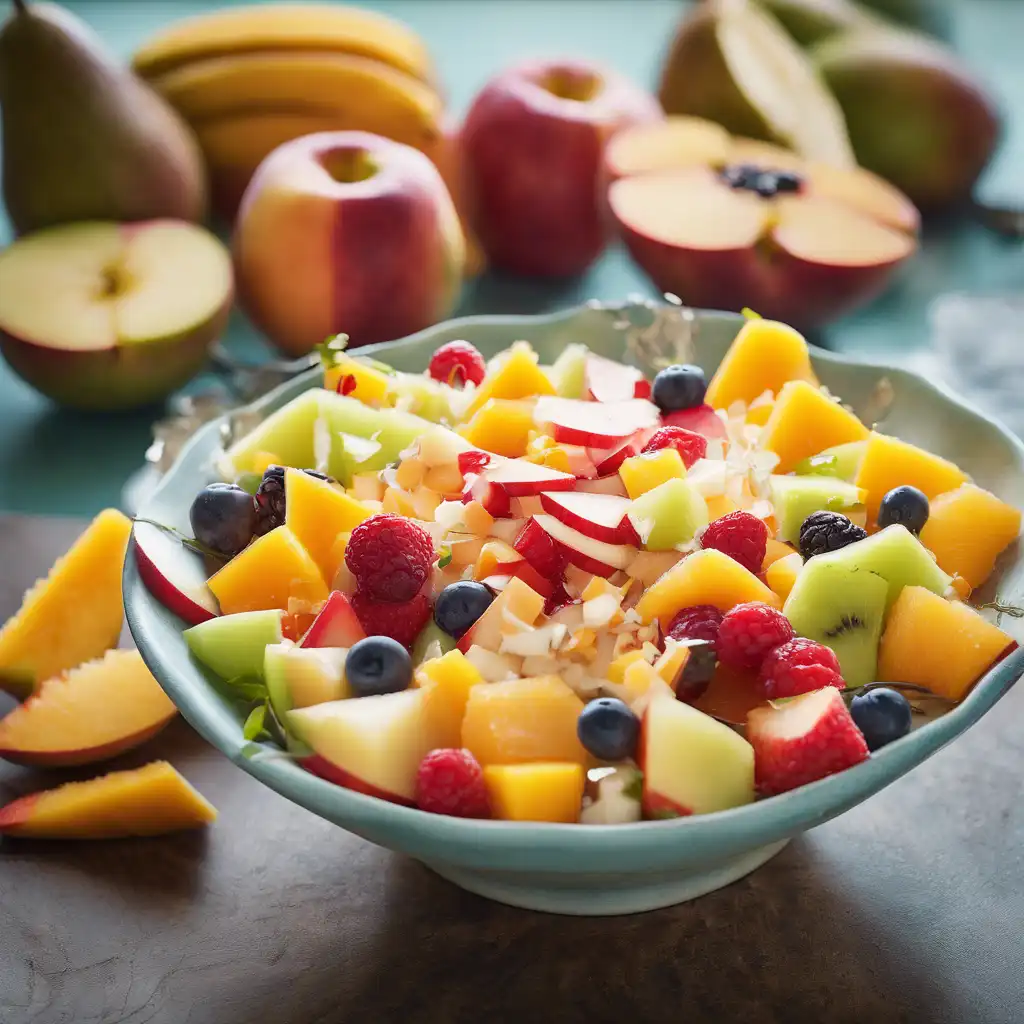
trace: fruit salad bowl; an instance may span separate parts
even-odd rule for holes
[[[475,893],[519,907],[566,914],[603,915],[638,912],[689,900],[741,878],[776,854],[792,837],[842,814],[921,764],[981,718],[1024,672],[1024,650],[1016,649],[990,669],[961,702],[944,713],[927,717],[910,733],[847,770],[786,793],[740,807],[682,818],[610,825],[589,825],[475,820],[428,813],[353,791],[310,774],[275,744],[247,741],[243,729],[244,712],[190,654],[183,635],[183,621],[145,587],[134,557],[125,564],[124,593],[128,622],[146,663],[192,725],[242,769],[282,795],[326,819],[377,844],[418,859],[445,878]],[[526,337],[547,363],[572,342],[584,341],[594,353],[613,359],[643,358],[648,347],[683,341],[690,357],[710,374],[722,359],[744,320],[732,314],[690,311],[647,303],[612,306],[594,304],[542,317],[483,316],[451,321],[399,341],[359,350],[404,371],[421,372],[441,343],[466,337],[487,357]],[[823,385],[846,401],[865,422],[955,461],[980,485],[1017,507],[1024,505],[1024,446],[1006,430],[936,384],[905,371],[815,349],[812,364]],[[252,424],[321,382],[321,373],[312,371],[285,384],[242,411],[206,426],[192,439],[140,513],[139,517],[188,531],[190,503],[199,489],[217,478],[215,464],[234,423]],[[981,598],[1005,605],[1024,604],[1024,564],[1016,544],[1006,551]],[[160,556],[172,560],[194,558],[174,543]],[[1016,624],[1004,615],[1003,627],[1013,633]]]

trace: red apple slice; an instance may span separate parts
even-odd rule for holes
[[[545,598],[550,598],[554,594],[556,580],[545,577],[524,557],[514,561],[496,563],[494,571],[495,575],[519,578],[532,589]]]
[[[148,523],[136,522],[133,528],[135,555],[140,578],[153,596],[172,612],[192,626],[219,616],[219,604],[207,585],[207,577],[201,557],[188,549],[172,535]]]
[[[585,357],[584,372],[585,387],[591,399],[600,402],[624,401],[635,398],[642,399],[650,398],[651,386],[640,370],[625,364],[591,353]]]
[[[338,591],[333,591],[299,644],[302,648],[349,648],[366,635],[346,595]]]
[[[558,543],[536,523],[535,518],[531,517],[523,526],[513,543],[513,547],[544,577],[554,580],[561,580],[567,561],[566,553]]]
[[[658,425],[659,412],[654,404],[644,399],[633,399],[611,402],[593,402],[544,396],[537,400],[534,415],[534,420],[556,440],[596,448],[608,448],[629,437],[639,430]]]
[[[627,515],[631,502],[627,497],[581,492],[543,492],[539,497],[544,510],[566,525],[591,538],[610,544],[628,544],[639,546],[641,542]]]
[[[493,518],[499,519],[511,516],[512,512],[509,493],[498,485],[490,482],[482,477],[471,474],[466,477],[461,500],[465,505],[474,500],[480,503]]]
[[[606,543],[587,536],[563,523],[551,515],[533,516],[533,521],[563,547],[570,563],[584,570],[606,578],[629,565],[637,553],[637,548],[627,545]]]
[[[701,435],[710,440],[723,440],[727,438],[727,431],[723,421],[711,406],[704,404],[692,408],[666,413],[661,420],[665,426],[676,426]]]
[[[510,459],[486,467],[479,479],[500,488],[508,498],[539,494],[541,491],[556,490],[570,490],[575,486],[576,478],[572,475],[545,466],[519,459]]]
[[[457,460],[459,471],[464,475],[481,473],[484,467],[499,459],[499,457],[484,451],[475,449],[470,451],[459,452]]]
[[[590,456],[595,464],[598,478],[615,474],[626,459],[639,454],[658,428],[654,426],[639,431],[616,446],[608,449],[590,449]]]

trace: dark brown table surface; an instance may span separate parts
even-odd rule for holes
[[[461,892],[413,861],[369,845],[268,791],[237,769],[180,721],[147,747],[110,764],[119,768],[166,756],[220,809],[221,819],[205,835],[81,844],[0,842],[0,1024],[319,1024],[377,1022],[720,1022],[1015,1024],[1024,1020],[1024,696],[1022,684],[968,735],[865,805],[795,841],[778,858],[743,881],[692,903],[633,917],[573,920],[516,910]],[[83,527],[80,521],[0,517],[0,619],[14,612],[21,594]],[[0,764],[0,801],[72,777]]]

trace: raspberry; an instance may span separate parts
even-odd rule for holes
[[[358,590],[352,597],[351,605],[363,629],[368,636],[384,636],[392,638],[407,648],[411,648],[431,614],[431,606],[425,595],[418,594],[409,601],[403,603],[374,601]]]
[[[345,563],[356,579],[358,591],[373,601],[405,602],[411,599],[425,583],[435,558],[433,542],[424,529],[414,522],[399,515],[381,513],[372,516],[354,528],[346,548]]]
[[[698,460],[705,457],[707,449],[707,438],[693,431],[677,426],[665,426],[655,432],[641,450],[641,453],[653,452],[666,448],[673,448],[678,451],[686,467],[690,468]]]
[[[681,609],[671,621],[666,635],[675,640],[698,639],[707,641],[713,645],[717,644],[719,632],[723,617],[719,609],[712,605],[697,605]]]
[[[804,637],[796,637],[777,647],[766,656],[761,666],[759,680],[768,699],[786,698],[831,686],[841,689],[845,688],[838,659],[829,647]]]
[[[865,539],[868,535],[863,528],[854,524],[848,517],[836,512],[822,510],[811,513],[802,523],[799,533],[799,549],[805,560],[819,554],[840,549],[852,543]]]
[[[735,511],[715,520],[707,526],[700,538],[701,548],[713,548],[727,555],[755,574],[760,573],[765,556],[768,536],[768,529],[764,522],[749,512]]]
[[[436,350],[430,361],[428,369],[430,377],[453,386],[461,385],[468,381],[478,386],[484,379],[486,372],[486,364],[480,352],[469,342],[456,340],[448,343]]]
[[[491,816],[490,800],[480,764],[471,752],[465,749],[439,748],[428,753],[419,764],[416,781],[416,803],[419,808],[428,812],[467,818],[487,818]]]
[[[751,602],[737,605],[724,616],[720,627],[717,647],[719,658],[725,663],[735,668],[752,669],[758,668],[770,652],[793,638],[793,630],[789,621],[780,611],[760,602]]]

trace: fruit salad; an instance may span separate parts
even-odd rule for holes
[[[784,324],[750,317],[710,380],[699,366],[680,361],[648,373],[571,344],[547,367],[525,340],[488,360],[467,340],[438,348],[424,374],[402,374],[372,360],[329,349],[323,383],[278,410],[222,453],[217,481],[194,496],[189,544],[205,553],[211,574],[165,547],[179,542],[154,527],[135,526],[142,577],[155,594],[193,625],[184,633],[193,656],[249,706],[246,736],[276,742],[309,771],[346,788],[434,813],[516,821],[610,824],[710,813],[781,794],[857,765],[908,734],[923,704],[956,703],[1016,643],[969,599],[1020,532],[1021,514],[944,458],[873,429],[816,380],[804,338]]]

